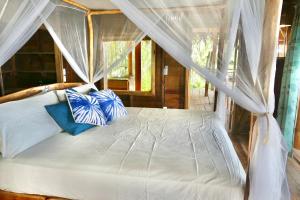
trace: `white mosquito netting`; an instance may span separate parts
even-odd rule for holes
[[[30,37],[43,22],[70,65],[84,82],[96,82],[105,76],[115,66],[147,35],[185,67],[192,69],[216,86],[219,90],[217,112],[224,121],[225,115],[225,95],[229,96],[238,104],[249,111],[256,114],[257,120],[254,126],[254,134],[256,139],[252,149],[249,168],[250,188],[249,199],[272,199],[285,200],[290,198],[286,175],[286,168],[287,150],[279,127],[273,116],[274,104],[274,81],[276,48],[271,54],[272,65],[266,65],[261,61],[265,13],[265,0],[120,0],[111,0],[115,8],[119,8],[124,13],[91,15],[90,11],[79,9],[58,0],[23,0],[21,4],[19,0],[0,0],[0,65],[6,62]],[[232,67],[232,58],[235,48],[238,48],[238,60],[234,77],[229,77],[227,70]],[[110,55],[107,50],[112,41],[121,41],[122,45],[114,55]],[[209,54],[201,50],[196,52],[194,47],[198,42],[207,44],[212,43]],[[201,57],[209,57],[217,62],[203,62],[194,54],[201,54]],[[279,26],[279,20],[273,23],[276,31]]]

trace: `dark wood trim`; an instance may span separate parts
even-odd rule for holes
[[[139,43],[135,48],[135,91],[141,91],[141,43]]]

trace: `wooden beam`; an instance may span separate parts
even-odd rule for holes
[[[298,149],[299,151],[300,149],[300,97],[299,95],[298,102],[298,110],[297,119],[295,131],[294,144],[294,148]]]
[[[44,86],[40,86],[31,88],[14,93],[1,97],[0,98],[0,104],[6,102],[18,100],[33,96],[42,92],[46,89],[49,91],[54,90],[59,90],[63,89],[70,88],[82,85],[82,83],[57,83],[53,84]]]
[[[92,82],[93,82],[94,68],[94,34],[93,25],[92,16],[89,12],[87,17],[88,21],[89,35],[89,59],[90,57],[89,62],[89,81]]]
[[[57,83],[63,83],[64,81],[63,64],[63,57],[61,52],[56,44],[54,42],[54,48],[55,58],[56,74],[57,79]]]
[[[145,11],[168,12],[188,12],[192,10],[202,10],[213,9],[220,10],[225,8],[225,5],[223,4],[216,4],[212,5],[208,5],[194,6],[189,6],[175,7],[165,8],[143,9],[141,10]],[[93,15],[105,15],[116,14],[120,14],[124,13],[120,10],[118,9],[114,9],[110,10],[90,10],[90,14]],[[80,6],[84,7],[81,5],[80,5]],[[69,1],[71,0],[67,0]],[[78,5],[77,7],[79,7]]]
[[[76,2],[72,0],[63,0],[63,2],[67,3],[83,10],[84,10],[88,12],[90,11],[90,9],[83,5]]]
[[[0,199],[3,200],[69,200],[65,198],[55,197],[40,195],[33,194],[29,194],[15,193],[7,191],[0,190]]]
[[[120,10],[93,10],[89,12],[91,13],[89,14],[94,15],[107,15],[118,14],[122,14],[122,11]]]
[[[141,43],[139,43],[135,48],[135,91],[141,91],[141,63],[142,65],[141,60]]]

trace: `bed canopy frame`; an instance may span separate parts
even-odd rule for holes
[[[274,109],[274,82],[276,66],[276,51],[282,0],[185,0],[181,1],[153,0],[110,0],[105,1],[67,0],[26,0],[20,5],[18,1],[12,0],[1,0],[0,5],[0,66],[6,62],[32,35],[43,22],[54,40],[73,69],[84,82],[96,82],[102,78],[106,79],[106,74],[114,67],[147,35],[185,67],[192,69],[216,86],[219,90],[217,112],[221,119],[225,119],[225,95],[231,97],[235,102],[255,115],[257,119],[253,127],[253,131],[250,137],[249,165],[247,182],[249,187],[245,192],[245,199],[289,199],[290,197],[285,170],[286,166],[287,150],[279,127],[272,114]],[[210,66],[205,66],[193,60],[193,52],[191,48],[195,39],[208,39],[213,28],[217,28],[219,42],[218,46],[217,69]],[[240,42],[238,67],[233,88],[227,85],[227,71],[237,38]],[[109,61],[105,51],[105,41],[123,40],[129,41],[118,55]],[[109,19],[108,15],[117,15],[119,23],[108,25]],[[89,1],[96,9],[89,8]],[[109,39],[105,36],[110,34],[114,36]],[[102,8],[100,2],[104,3]],[[115,33],[119,30],[120,34]]]

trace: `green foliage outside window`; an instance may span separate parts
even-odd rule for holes
[[[142,91],[151,91],[151,87],[152,69],[151,70],[152,64],[152,41],[150,40],[145,40],[141,42],[141,77]],[[105,42],[104,46],[107,60],[108,66],[112,66],[116,61],[117,59],[122,57],[131,44],[131,42],[123,41],[113,41],[109,42]],[[126,57],[119,61],[118,62],[117,66],[114,67],[108,75],[108,78],[129,78],[128,65],[128,56],[126,56]],[[133,61],[135,54],[133,50],[133,52]]]
[[[151,68],[152,62],[151,64],[152,58],[152,44],[151,40],[144,40],[146,41],[142,41],[141,46],[141,68],[141,83],[142,91],[151,91],[151,82],[152,74],[151,76],[152,70],[152,66]]]
[[[104,46],[107,60],[108,66],[113,66],[111,65],[115,63],[113,62],[119,61],[118,62],[117,66],[113,68],[109,74],[108,73],[108,78],[127,78],[128,76],[128,57],[122,58],[124,59],[117,61],[125,54],[123,53],[127,53],[123,51],[127,50],[130,44],[130,42],[124,41],[112,41],[110,42],[105,42],[105,44]]]
[[[194,40],[192,46],[192,58],[195,63],[202,67],[206,67],[208,59],[209,59],[209,54],[212,52],[213,48],[213,41],[211,37],[210,36],[206,37],[200,37],[200,36]],[[192,69],[190,76],[190,84],[192,88],[203,88],[205,85],[205,80],[198,74],[194,71]]]

